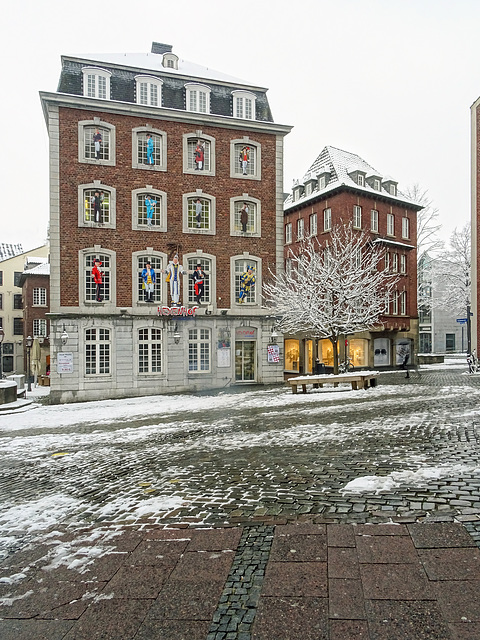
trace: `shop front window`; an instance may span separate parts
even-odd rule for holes
[[[351,339],[349,343],[349,355],[352,361],[353,367],[358,367],[367,366],[368,362],[368,341],[364,339]]]
[[[299,372],[299,357],[300,353],[299,346],[299,340],[291,339],[287,339],[285,342],[285,369],[291,371]]]
[[[321,360],[326,366],[330,367],[334,367],[334,355],[332,342],[328,339],[324,339],[320,341],[320,347],[319,351],[321,354]],[[337,343],[337,353],[338,351],[338,345]]]

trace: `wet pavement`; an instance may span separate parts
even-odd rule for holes
[[[83,421],[80,404],[77,423],[57,424],[53,408],[32,409],[29,416],[53,416],[49,426],[4,428],[0,432],[0,443],[7,452],[0,461],[0,502],[7,506],[0,518],[0,637],[4,640],[107,638],[215,640],[314,639],[480,638],[480,609],[478,604],[480,519],[480,376],[465,375],[464,367],[415,371],[407,381],[402,373],[382,374],[378,387],[364,391],[322,389],[295,397],[289,389],[274,388],[201,395],[192,410],[178,395],[178,405],[163,412],[153,401],[142,415],[119,420],[103,415],[91,422]],[[374,477],[373,489],[349,490],[349,483]]]

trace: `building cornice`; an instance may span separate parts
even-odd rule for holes
[[[272,122],[239,119],[231,117],[212,114],[205,114],[182,110],[160,107],[153,108],[146,105],[140,105],[135,103],[96,99],[72,94],[45,92],[39,92],[45,119],[48,125],[48,118],[46,106],[49,103],[68,108],[80,108],[94,112],[107,112],[124,115],[144,116],[150,119],[157,120],[188,123],[194,125],[198,125],[198,128],[209,126],[240,129],[247,131],[256,131],[285,136],[292,130],[293,126],[276,124]]]

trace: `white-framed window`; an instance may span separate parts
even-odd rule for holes
[[[391,259],[391,255],[389,251],[388,250],[385,254],[384,260],[385,264],[385,270],[388,271],[390,270]]]
[[[111,72],[104,69],[93,67],[85,67],[82,69],[83,77],[83,96],[88,97],[110,100],[110,84]]]
[[[47,320],[45,319],[39,319],[35,318],[33,321],[33,337],[47,337],[48,333],[47,332]]]
[[[261,285],[260,262],[257,258],[248,256],[240,257],[232,257],[234,265],[233,271],[234,279],[234,299],[237,304],[248,305],[254,305],[258,304],[257,292],[261,293]]]
[[[42,287],[33,287],[33,306],[47,306],[47,289]]]
[[[326,208],[323,213],[324,213],[324,231],[330,231],[332,228],[332,213],[331,208]]]
[[[162,294],[163,272],[165,262],[163,258],[157,255],[136,255],[136,281],[137,285],[136,290],[136,299],[137,303],[145,302],[148,297],[143,272],[146,266],[149,261],[155,275],[155,279],[153,291],[153,299],[154,303],[158,304],[162,302]]]
[[[186,261],[188,272],[193,273],[199,263],[202,270],[205,274],[201,302],[208,304],[212,303],[215,300],[212,294],[213,290],[213,277],[212,258],[200,254],[194,256],[188,257]],[[190,304],[196,303],[194,284],[196,283],[190,274],[188,277],[188,298],[187,302]]]
[[[378,233],[379,227],[379,219],[378,210],[371,210],[371,231],[377,233]]]
[[[90,328],[85,330],[85,376],[104,375],[109,375],[111,368],[111,330],[106,328]]]
[[[78,162],[85,163],[98,164],[108,166],[115,166],[115,126],[100,120],[101,119],[96,117],[91,120],[78,121]]]
[[[359,205],[354,205],[353,210],[353,228],[360,229],[362,225],[362,209]]]
[[[242,119],[255,120],[255,107],[256,97],[254,93],[243,91],[232,91],[233,101],[233,117]]]
[[[392,195],[396,196],[397,194],[397,189],[395,184],[391,183],[389,185],[389,193]]]
[[[406,274],[407,270],[406,265],[407,265],[406,256],[405,254],[401,254],[400,257],[400,271],[402,274]]]
[[[297,221],[297,240],[302,240],[304,237],[304,219],[300,217]]]
[[[78,186],[78,227],[92,227],[115,228],[116,224],[116,191],[114,187],[102,184],[97,180],[89,184],[82,184]]]
[[[285,259],[285,270],[287,277],[291,277],[292,273],[292,259],[289,257]]]
[[[215,138],[205,134],[200,130],[195,132],[189,133],[183,135],[183,172],[198,175],[215,175]]]
[[[260,237],[261,233],[261,204],[260,200],[253,198],[246,193],[241,197],[235,197],[230,199],[230,234],[233,236],[241,236]]]
[[[311,195],[313,189],[312,185],[312,181],[311,183],[310,181],[306,183],[305,188],[305,195],[307,196]]]
[[[210,113],[210,95],[211,91],[210,88],[205,85],[193,83],[185,84],[186,94],[186,110],[191,112]]]
[[[402,221],[402,238],[407,239],[409,239],[410,235],[410,231],[409,218],[403,216]]]
[[[394,236],[395,234],[395,230],[394,225],[395,219],[393,214],[387,214],[387,235]]]
[[[132,229],[147,230],[166,232],[167,228],[167,194],[157,189],[153,189],[151,185],[147,185],[145,188],[132,191]]]
[[[400,294],[400,315],[405,316],[406,314],[406,309],[407,295],[406,291],[402,291]]]
[[[318,186],[319,190],[321,190],[325,188],[327,183],[326,180],[326,175],[321,175],[318,179]]]
[[[398,253],[394,252],[392,255],[392,272],[397,273],[398,271]]]
[[[211,333],[210,329],[198,328],[188,329],[188,362],[189,372],[199,372],[208,373],[211,369]]]
[[[96,293],[97,289],[92,272],[94,265],[95,258],[99,258],[102,264],[98,267],[102,274],[102,282],[100,288],[100,295],[104,303],[114,303],[114,295],[113,288],[115,280],[113,276],[114,271],[113,252],[107,253],[100,248],[94,252],[90,249],[84,250],[80,252],[80,258],[83,264],[83,268],[81,274],[82,278],[81,282],[84,302],[89,304],[94,303],[98,304]]]
[[[150,171],[166,171],[167,167],[167,132],[150,127],[137,127],[132,130],[132,168],[143,169]]]
[[[163,54],[162,65],[166,68],[177,69],[178,71],[178,61],[179,59],[177,55],[171,52],[167,52]]]
[[[247,136],[243,139],[230,140],[230,159],[231,177],[260,180],[261,176],[261,144],[251,141]]]
[[[216,221],[215,220],[215,197],[203,193],[200,189],[196,193],[183,194],[183,233],[195,233],[213,235],[215,234]]]
[[[162,329],[153,327],[147,327],[138,329],[138,374],[147,374],[162,373]]]
[[[285,226],[285,243],[288,244],[292,243],[292,223],[287,223]]]
[[[309,217],[309,228],[310,234],[311,236],[316,235],[317,235],[317,213],[312,213]]]
[[[358,174],[357,177],[357,183],[358,185],[363,187],[365,185],[365,181],[364,176],[363,174]]]
[[[392,297],[392,315],[398,315],[398,305],[399,293],[398,291],[394,291]]]
[[[162,107],[162,88],[163,82],[161,79],[151,76],[140,75],[135,77],[136,85],[136,103],[138,104],[156,107]]]
[[[377,191],[380,191],[381,189],[381,181],[377,178],[376,177],[373,181],[373,189]]]

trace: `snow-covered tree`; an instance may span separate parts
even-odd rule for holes
[[[455,229],[449,240],[448,246],[439,256],[434,265],[434,280],[442,285],[436,289],[433,304],[438,307],[450,309],[460,315],[466,314],[470,306],[471,297],[471,233],[470,222],[459,230]]]
[[[364,232],[353,231],[351,225],[334,227],[326,245],[322,247],[317,239],[308,239],[297,245],[298,251],[289,254],[285,272],[274,275],[265,283],[264,290],[267,303],[273,307],[279,319],[279,327],[282,333],[307,335],[316,338],[327,338],[332,342],[334,358],[334,372],[338,373],[338,344],[341,336],[375,328],[381,325],[380,319],[393,292],[398,276],[386,270],[384,264],[385,248],[380,244],[371,242],[371,237]]]
[[[417,214],[417,259],[418,263],[426,253],[432,256],[443,249],[443,241],[437,236],[442,226],[438,221],[439,215],[439,211],[434,205],[428,194],[427,190],[421,188],[417,183],[412,186],[407,188],[404,193],[407,197],[423,207]]]

